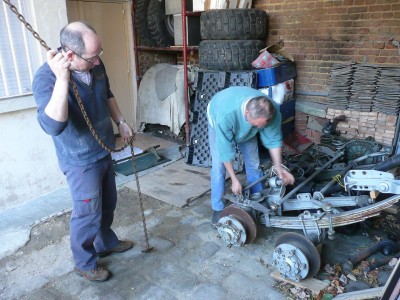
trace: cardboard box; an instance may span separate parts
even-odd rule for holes
[[[259,89],[262,92],[274,100],[274,102],[280,105],[294,98],[294,80],[292,79],[287,80],[287,81],[270,86]],[[294,112],[294,107],[293,110]]]
[[[290,62],[294,61],[294,60],[293,56],[288,53],[284,50],[282,46],[281,46],[277,44],[269,46],[267,48],[260,50],[260,54],[258,58],[252,62],[252,66],[255,68],[259,69],[270,68],[275,66],[283,62]]]
[[[227,9],[246,8],[251,8],[252,4],[252,0],[193,0],[193,11],[203,11],[213,9]]]
[[[198,46],[201,40],[200,27],[200,16],[186,16],[186,40],[188,46]],[[174,14],[174,44],[177,46],[183,46],[182,25],[182,14]]]

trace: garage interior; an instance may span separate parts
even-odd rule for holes
[[[69,22],[82,19],[92,24],[103,36],[104,48],[110,51],[105,61],[120,106],[127,120],[138,133],[135,146],[144,151],[135,158],[143,165],[137,182],[131,165],[130,150],[115,158],[116,176],[122,208],[118,213],[125,222],[116,223],[122,234],[140,240],[134,252],[118,258],[108,258],[104,263],[113,265],[123,275],[110,284],[99,288],[81,283],[69,275],[71,266],[54,258],[56,268],[65,268],[58,277],[57,270],[42,273],[32,286],[15,287],[20,280],[38,272],[34,267],[27,267],[29,274],[24,273],[19,258],[25,254],[34,260],[36,256],[61,251],[63,258],[69,259],[64,225],[68,222],[69,202],[64,190],[39,199],[40,212],[27,216],[30,206],[12,207],[0,212],[3,218],[4,237],[11,240],[20,232],[26,240],[0,260],[5,285],[0,290],[0,298],[17,299],[104,297],[108,299],[273,299],[387,299],[399,294],[399,217],[396,186],[397,166],[395,161],[398,155],[400,95],[400,40],[399,1],[352,0],[330,1],[276,1],[264,0],[242,1],[161,1],[138,0],[134,1],[66,1]],[[284,163],[295,175],[297,184],[285,192],[305,195],[323,191],[322,199],[336,197],[338,213],[345,213],[348,206],[366,207],[389,199],[390,204],[373,217],[336,229],[335,239],[330,239],[328,230],[314,243],[289,232],[285,225],[269,226],[255,222],[262,219],[259,208],[254,215],[241,205],[226,214],[244,224],[239,241],[230,239],[225,231],[209,229],[209,158],[205,112],[206,104],[216,92],[232,85],[244,85],[260,89],[280,102],[284,140]],[[222,19],[235,10],[265,11],[265,29],[249,45],[239,27],[221,30],[233,36],[213,38],[215,23],[203,32],[201,18]],[[303,250],[312,271],[300,280],[294,279],[274,254],[281,244],[289,244],[293,241],[295,249]],[[151,243],[156,249],[155,254],[140,254],[144,244],[138,195],[141,186]],[[287,205],[271,217],[272,222],[282,217],[298,217],[299,207]],[[344,178],[358,180],[366,187],[348,193],[343,190]],[[213,56],[223,50],[234,55],[236,47],[249,55],[224,60]],[[352,168],[367,170],[372,179],[345,177]],[[371,186],[386,179],[389,183],[388,193],[370,191]],[[38,247],[40,235],[52,238],[58,243]],[[123,71],[127,65],[136,70],[134,83]],[[242,175],[243,162],[238,151],[234,168]],[[46,211],[48,198],[57,199],[59,206]],[[269,171],[267,152],[260,151],[264,169]],[[228,20],[229,25],[237,24],[244,13],[232,13],[236,21]],[[284,198],[281,188],[268,186],[269,190]],[[253,63],[258,58],[264,63],[273,63],[263,68]],[[132,24],[121,16],[121,11],[132,16]],[[47,236],[44,232],[53,229],[60,237]],[[212,16],[210,8],[222,11]],[[303,196],[304,204],[314,200]],[[382,172],[376,179],[373,169]],[[366,203],[359,206],[360,194]],[[178,263],[181,257],[188,270]],[[241,292],[237,286],[248,284]],[[327,184],[336,190],[325,190]],[[22,218],[11,219],[11,213]],[[345,265],[353,259],[354,266]],[[361,257],[362,250],[370,252]],[[230,187],[227,179],[227,194]]]

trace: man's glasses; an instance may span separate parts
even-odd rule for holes
[[[101,47],[99,54],[96,55],[96,56],[89,58],[85,58],[73,51],[73,50],[66,46],[63,47],[66,48],[70,50],[76,55],[80,58],[87,62],[91,64],[94,64],[94,61],[100,57],[103,53],[103,49]]]

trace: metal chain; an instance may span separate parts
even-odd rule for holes
[[[111,153],[114,153],[119,152],[126,148],[134,138],[133,136],[121,147],[116,149],[112,149],[110,148],[102,141],[97,132],[93,126],[88,116],[81,99],[76,85],[71,75],[70,81],[72,85],[76,99],[86,123],[93,136],[100,146],[107,151]]]
[[[149,244],[149,241],[145,219],[143,203],[142,196],[140,188],[139,180],[134,153],[133,145],[134,135],[120,148],[114,149],[109,148],[101,139],[92,124],[88,116],[83,104],[76,85],[71,75],[70,80],[76,99],[86,123],[95,139],[99,144],[102,148],[111,153],[119,152],[126,148],[129,144],[131,148],[131,156],[133,165],[133,169],[137,186],[142,217],[145,238],[146,244],[146,248],[143,252],[148,252],[152,250]],[[25,26],[47,51],[52,50],[43,39],[39,35],[19,12],[17,8],[8,0],[3,0],[10,8],[13,13],[17,15],[18,18]]]
[[[146,245],[146,249],[142,251],[144,252],[148,252],[150,251],[154,248],[149,246],[149,241],[147,230],[147,227],[145,219],[144,208],[143,203],[141,190],[139,182],[138,172],[137,167],[136,160],[132,159],[134,173],[137,185],[137,187],[139,202],[141,210],[142,220],[144,231]],[[131,154],[132,158],[134,157],[134,150],[133,143],[131,140],[130,144]]]
[[[13,13],[17,15],[18,18],[32,34],[35,38],[39,40],[40,43],[47,51],[51,49],[50,48],[43,39],[41,39],[39,35],[25,19],[24,16],[21,15],[16,7],[8,0],[3,0],[10,8]]]

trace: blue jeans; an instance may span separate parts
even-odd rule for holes
[[[216,133],[209,123],[208,126],[208,130],[210,151],[210,155],[212,160],[211,175],[211,205],[213,210],[220,211],[224,209],[224,204],[222,200],[222,197],[225,191],[225,184],[226,170],[224,164],[220,159],[216,145]],[[244,159],[246,175],[248,185],[258,180],[263,175],[259,167],[260,164],[258,148],[257,135],[249,140],[239,144],[238,145]],[[262,191],[262,184],[259,183],[251,188],[251,193],[256,193]]]

